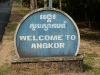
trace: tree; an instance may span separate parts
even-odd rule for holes
[[[44,8],[48,7],[47,6],[47,0],[44,0]]]
[[[30,9],[33,10],[37,9],[37,0],[30,0]]]
[[[100,20],[100,0],[53,0],[53,6],[54,8],[58,8],[62,10],[63,11],[67,12],[67,14],[68,14],[75,20],[80,21],[84,21],[85,22],[85,26],[91,28],[96,28],[94,27],[99,28],[100,28],[100,22],[99,24]],[[24,5],[25,4],[29,3],[27,4],[30,4],[30,9],[32,10],[43,7],[47,7],[48,3],[48,0],[23,0]]]
[[[62,5],[61,1],[63,0],[59,0],[59,7],[61,11],[62,9]]]

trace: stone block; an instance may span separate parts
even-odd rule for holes
[[[26,72],[30,71],[34,73],[38,73],[38,74],[47,72],[51,74],[55,74],[59,73],[57,74],[64,73],[62,74],[67,73],[82,73],[83,71],[83,56],[81,55],[79,55],[75,57],[71,56],[73,57],[70,56],[68,57],[40,57],[28,58],[24,59],[26,58],[20,58],[14,57],[12,60],[12,69],[15,71],[26,71]]]

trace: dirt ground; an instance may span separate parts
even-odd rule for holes
[[[6,63],[10,63],[9,64],[11,63],[11,59],[12,55],[11,56],[11,51],[14,50],[13,43],[13,41],[5,40],[3,40],[7,37],[5,35],[3,38],[2,44],[0,46],[0,66],[1,66]]]

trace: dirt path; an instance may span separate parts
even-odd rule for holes
[[[3,64],[7,63],[7,64],[10,64],[11,63],[11,57],[12,57],[11,51],[14,50],[14,47],[13,47],[13,41],[6,40],[5,38],[6,38],[6,35],[4,35],[2,44],[0,45],[0,66],[2,66]],[[5,39],[5,40],[4,40]]]

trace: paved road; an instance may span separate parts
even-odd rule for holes
[[[11,2],[8,2],[0,4],[0,42],[1,42],[5,29],[6,26],[9,21],[10,13],[11,13],[12,3]]]

